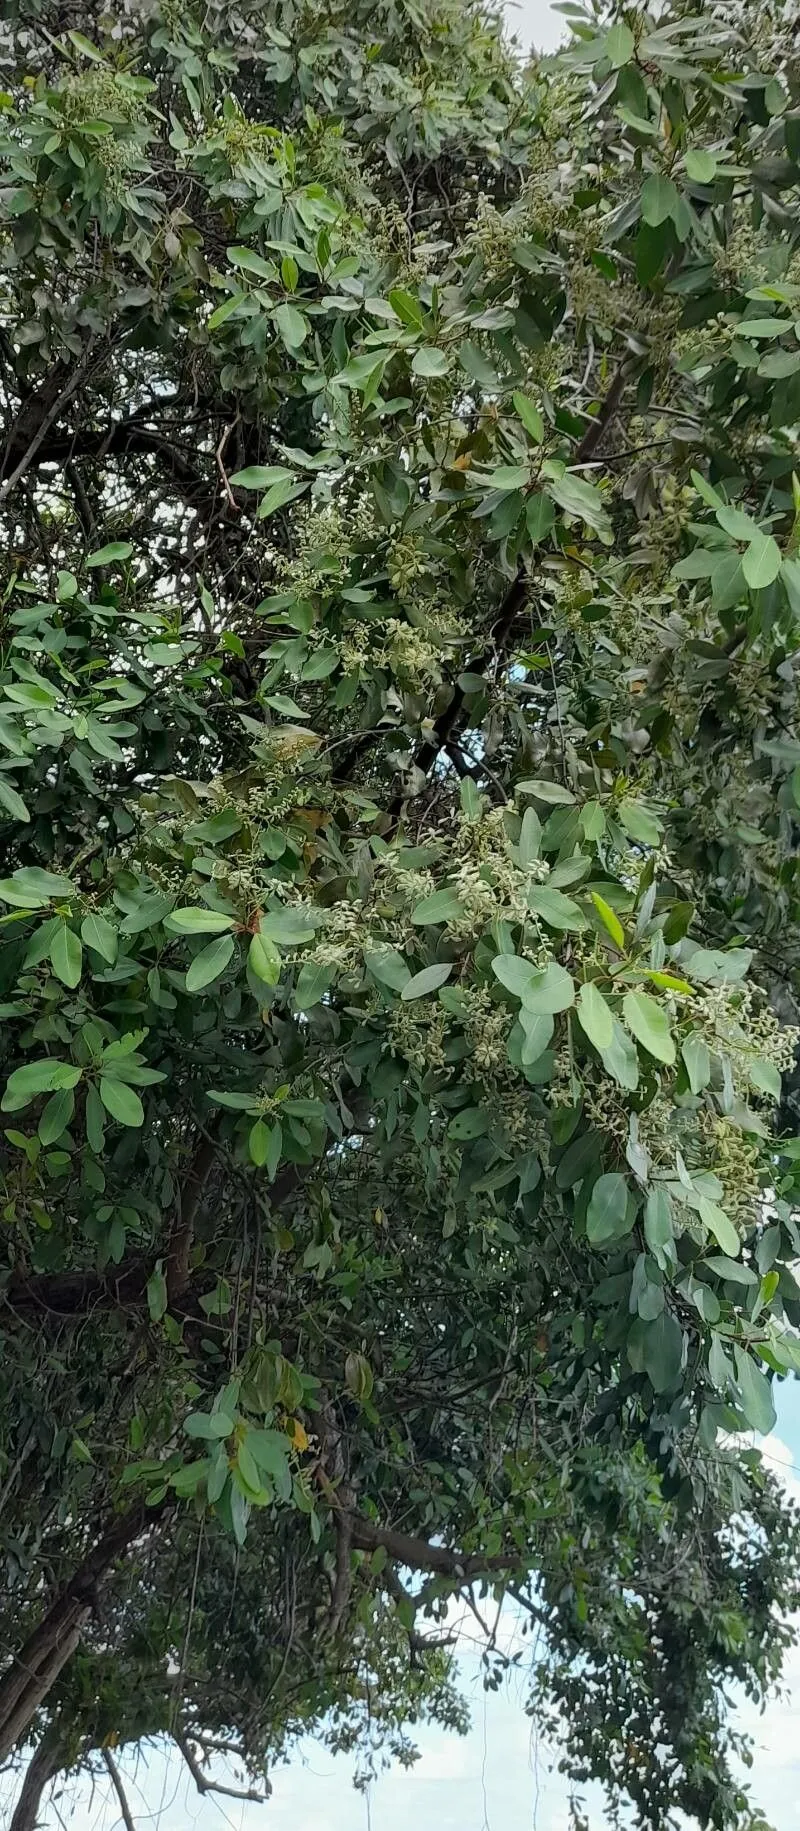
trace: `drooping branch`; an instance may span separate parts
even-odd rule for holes
[[[265,1779],[264,1790],[260,1792],[254,1788],[239,1788],[212,1780],[206,1775],[195,1754],[188,1737],[177,1728],[173,1733],[173,1738],[183,1757],[200,1795],[214,1794],[230,1798],[257,1803],[266,1803],[272,1791],[269,1781]]]

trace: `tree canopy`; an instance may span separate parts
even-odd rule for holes
[[[445,1647],[447,1603],[456,1592],[506,1594],[539,1637],[529,1708],[557,1732],[575,1786],[594,1776],[648,1828],[683,1814],[724,1831],[763,1824],[740,1780],[725,1694],[733,1680],[761,1699],[777,1676],[798,1589],[799,1520],[747,1437],[773,1426],[773,1379],[800,1370],[793,1071],[797,1043],[800,538],[800,62],[779,1],[569,6],[566,50],[525,69],[484,0],[110,0],[91,27],[72,0],[11,0],[0,35],[0,389],[6,421],[0,478],[0,986],[2,1114],[0,1760],[40,1738],[23,1825],[47,1773],[123,1741],[172,1732],[197,1768],[216,1742],[236,1751],[252,1781],[308,1727],[348,1747],[374,1728],[406,1759],[408,1729],[424,1715],[461,1724]]]

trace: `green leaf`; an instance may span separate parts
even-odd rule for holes
[[[485,1134],[489,1129],[491,1122],[490,1115],[476,1105],[461,1110],[450,1120],[447,1130],[448,1137],[462,1141],[469,1141]]]
[[[464,915],[464,907],[455,892],[446,887],[424,898],[416,904],[411,914],[411,921],[416,925],[432,925],[458,919]]]
[[[686,1070],[692,1094],[697,1095],[708,1085],[711,1077],[711,1060],[708,1048],[702,1036],[693,1032],[681,1043],[681,1054]]]
[[[213,940],[194,957],[187,970],[185,978],[186,991],[190,994],[195,993],[219,978],[227,966],[234,952],[235,941],[231,935],[220,935],[217,939]]]
[[[224,1408],[210,1412],[196,1412],[188,1415],[183,1426],[185,1434],[194,1439],[205,1441],[222,1441],[231,1436],[234,1430],[234,1419]]]
[[[679,1384],[683,1362],[683,1333],[677,1319],[665,1307],[656,1318],[645,1325],[643,1356],[644,1369],[656,1393],[664,1393],[674,1390]]]
[[[479,480],[489,488],[503,492],[511,492],[525,488],[530,481],[530,471],[527,465],[498,465],[492,470],[483,474]]]
[[[263,497],[258,507],[257,516],[260,521],[266,519],[305,491],[308,485],[303,482],[294,482],[288,477],[274,483]],[[298,708],[292,705],[293,712],[297,714]]]
[[[516,998],[522,999],[537,974],[537,970],[533,963],[514,954],[500,954],[492,960],[492,969],[500,983]]]
[[[250,1131],[248,1141],[248,1148],[252,1162],[258,1167],[262,1167],[266,1163],[269,1153],[272,1135],[271,1129],[263,1120],[259,1119],[255,1122]]]
[[[104,1149],[105,1135],[105,1112],[98,1091],[91,1082],[86,1089],[85,1118],[87,1142],[91,1151],[99,1156]]]
[[[278,949],[269,937],[259,932],[252,936],[248,952],[248,965],[254,976],[270,987],[277,985],[280,978],[282,962]]]
[[[541,492],[533,492],[528,496],[526,504],[526,524],[531,540],[535,545],[543,541],[554,527],[556,519],[554,507],[550,497]]]
[[[258,1467],[274,1480],[280,1494],[283,1489],[283,1497],[287,1499],[290,1488],[289,1465],[289,1445],[284,1433],[276,1430],[255,1428],[249,1430],[246,1439],[252,1456]]]
[[[718,984],[737,983],[746,976],[753,958],[752,949],[736,948],[724,951],[697,948],[688,957],[684,956],[681,964],[690,975],[704,983]]]
[[[113,966],[117,958],[118,946],[118,938],[116,930],[106,918],[98,913],[90,912],[84,918],[81,925],[81,935],[85,945],[97,953],[109,964]]]
[[[7,1081],[1,1104],[4,1111],[20,1110],[39,1094],[74,1088],[81,1079],[81,1069],[69,1063],[55,1059],[47,1059],[26,1064],[13,1072]]]
[[[146,1290],[150,1319],[155,1323],[161,1320],[166,1313],[168,1297],[166,1280],[160,1260],[147,1282]]]
[[[635,1045],[622,1024],[615,1018],[613,1022],[613,1033],[611,1043],[601,1052],[603,1064],[606,1070],[621,1086],[630,1091],[635,1091],[639,1082],[639,1058]]]
[[[540,410],[522,392],[515,392],[512,397],[515,410],[526,431],[536,444],[540,444],[544,438],[544,421]]]
[[[634,34],[626,23],[618,22],[609,29],[603,41],[603,56],[615,70],[629,63],[634,55],[635,45]]]
[[[617,1171],[599,1176],[592,1189],[586,1216],[587,1237],[592,1245],[601,1245],[626,1236],[630,1231],[632,1223],[629,1211],[629,1186],[626,1178]]]
[[[104,61],[103,54],[80,30],[70,28],[67,32],[68,37],[75,48],[93,62],[101,63]]]
[[[542,779],[518,781],[515,790],[515,796],[527,795],[551,805],[575,805],[575,796],[571,791],[558,782]]]
[[[407,981],[401,992],[402,1002],[410,1002],[424,996],[437,989],[449,979],[453,970],[453,963],[435,963],[423,969]]]
[[[685,163],[687,174],[692,182],[707,185],[713,181],[717,171],[717,159],[715,154],[705,149],[697,149],[686,152]]]
[[[416,330],[422,330],[424,326],[424,312],[418,300],[408,291],[399,288],[391,290],[388,294],[388,301],[398,318],[407,326]]]
[[[310,328],[309,321],[301,311],[291,302],[287,301],[279,305],[273,313],[273,319],[288,350],[293,351],[301,346],[307,338]]]
[[[746,583],[752,589],[764,589],[776,579],[780,571],[782,562],[781,552],[772,536],[759,532],[745,552],[742,559],[742,569]]]
[[[22,798],[4,773],[0,772],[0,808],[4,808],[11,818],[21,823],[28,823],[31,817],[28,809]]]
[[[395,950],[387,948],[370,951],[365,954],[365,966],[376,980],[394,990],[401,991],[411,978],[410,970],[404,957]]]
[[[12,877],[0,880],[0,899],[13,906],[36,909],[54,900],[72,900],[75,894],[74,886],[68,878],[51,873],[38,867],[24,867],[14,872]]]
[[[697,1209],[700,1219],[713,1235],[722,1251],[731,1258],[737,1258],[741,1248],[740,1237],[734,1225],[722,1208],[704,1196],[699,1196],[697,1204]]]
[[[296,906],[264,911],[261,917],[260,928],[261,934],[275,942],[279,946],[299,946],[314,938],[315,922],[320,919],[309,906]]]
[[[656,848],[661,843],[662,831],[660,823],[652,813],[642,803],[624,799],[616,809],[617,815],[626,832],[636,841]]]
[[[625,937],[622,925],[614,911],[600,894],[593,891],[591,895],[591,899],[601,923],[612,940],[620,951],[625,952]]]
[[[558,890],[544,885],[532,888],[528,895],[529,907],[550,927],[560,931],[582,931],[587,925],[587,919],[576,902]]]
[[[458,348],[458,359],[465,372],[483,388],[494,389],[498,388],[498,377],[493,367],[472,339],[464,339]]]
[[[523,1031],[524,1040],[521,1051],[521,1062],[523,1067],[530,1067],[539,1060],[551,1041],[554,1029],[553,1014],[531,1012],[523,1004],[520,1010],[519,1021]]]
[[[309,960],[303,963],[299,973],[295,990],[295,1006],[300,1011],[307,1011],[320,1002],[331,986],[334,976],[334,970],[330,965],[326,965]]]
[[[73,989],[80,983],[83,957],[81,942],[77,934],[65,922],[61,922],[50,948],[50,959],[54,974],[66,987]]]
[[[61,1138],[73,1116],[75,1104],[74,1094],[71,1088],[63,1088],[53,1093],[43,1109],[37,1128],[39,1138],[43,1146],[48,1147]]]
[[[130,558],[134,551],[132,543],[125,541],[116,541],[107,544],[88,555],[84,562],[87,569],[91,569],[117,562],[123,562]]]
[[[628,992],[623,1000],[623,1010],[626,1023],[635,1037],[649,1053],[662,1063],[670,1065],[676,1061],[676,1047],[671,1033],[667,1016],[663,1008],[655,999],[644,993]]]
[[[644,182],[641,194],[641,210],[643,220],[652,227],[657,227],[669,219],[674,218],[679,202],[679,194],[673,180],[661,174],[651,174]]]
[[[465,817],[472,823],[479,818],[483,810],[484,800],[472,776],[466,776],[461,779],[459,786],[459,794],[461,807]]]
[[[414,355],[411,366],[413,372],[416,376],[427,377],[442,377],[448,373],[450,366],[450,359],[446,352],[433,346],[422,346]]]
[[[232,486],[254,491],[266,490],[275,484],[288,480],[295,481],[293,472],[282,466],[270,466],[252,465],[235,473],[229,478]]]
[[[648,1193],[644,1213],[644,1235],[651,1253],[662,1270],[673,1270],[676,1263],[672,1206],[669,1195],[662,1184],[655,1184]]]
[[[235,917],[201,907],[186,907],[173,910],[164,920],[164,927],[173,932],[180,933],[199,934],[203,933],[216,934],[231,930],[235,924]]]
[[[599,1131],[593,1129],[581,1132],[567,1146],[557,1164],[555,1176],[556,1187],[561,1190],[572,1188],[584,1179],[594,1167],[602,1149],[603,1139]]]
[[[586,982],[580,987],[577,1008],[578,1018],[586,1035],[599,1052],[607,1051],[612,1046],[614,1031],[614,1023],[612,1011],[599,989],[591,982]]]
[[[574,1002],[575,992],[573,980],[564,968],[555,962],[550,962],[543,971],[535,971],[522,996],[526,1008],[535,1013],[557,1014],[571,1007]]]
[[[781,1094],[781,1075],[778,1069],[772,1064],[760,1059],[751,1062],[749,1066],[749,1076],[750,1082],[754,1089],[772,1101],[779,1102]]]
[[[540,857],[542,826],[534,807],[528,807],[523,816],[518,845],[520,866],[525,870]]]
[[[743,1412],[750,1427],[761,1434],[766,1435],[775,1427],[776,1414],[770,1382],[749,1353],[737,1344],[735,1348],[736,1376]]]
[[[273,280],[276,276],[276,269],[274,263],[266,259],[253,250],[243,246],[229,246],[226,250],[227,257],[231,264],[266,280]]]
[[[241,291],[236,291],[222,302],[209,317],[207,326],[208,330],[212,331],[221,326],[245,301],[247,294]]]
[[[105,1108],[112,1117],[125,1127],[142,1127],[144,1120],[144,1111],[141,1100],[133,1088],[120,1081],[101,1074],[99,1082],[99,1094]]]

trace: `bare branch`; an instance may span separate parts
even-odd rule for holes
[[[272,1792],[270,1783],[265,1781],[265,1791],[261,1792],[253,1788],[236,1788],[210,1779],[204,1772],[194,1752],[187,1736],[176,1728],[172,1733],[175,1742],[181,1753],[200,1794],[215,1794],[230,1798],[258,1803],[266,1803]]]
[[[123,1823],[126,1831],[136,1831],[135,1825],[118,1767],[109,1748],[102,1749],[102,1757],[118,1799]]]

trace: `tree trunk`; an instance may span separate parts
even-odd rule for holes
[[[0,1765],[26,1736],[34,1716],[78,1644],[82,1630],[93,1608],[97,1586],[133,1541],[163,1517],[167,1502],[160,1507],[146,1508],[143,1503],[114,1519],[17,1653],[0,1681]]]
[[[47,1730],[40,1741],[28,1765],[22,1787],[9,1826],[9,1831],[35,1831],[39,1818],[39,1810],[44,1789],[60,1769],[63,1751],[59,1723],[54,1723]]]

